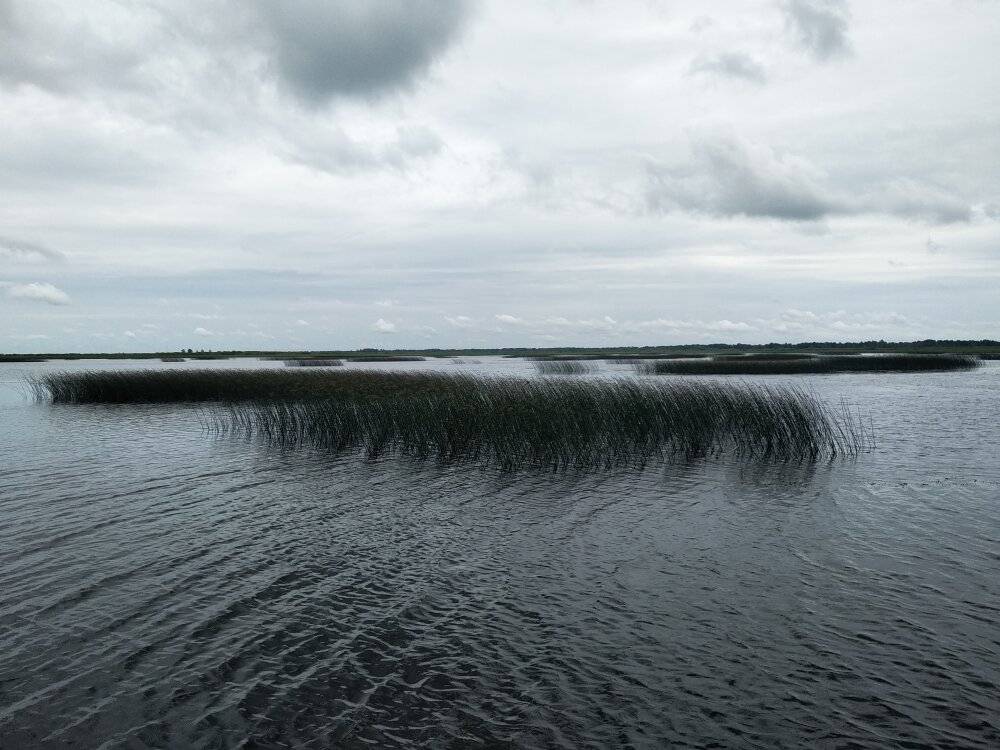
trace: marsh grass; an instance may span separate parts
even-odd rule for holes
[[[814,359],[816,355],[806,352],[751,352],[747,353],[725,354],[714,355],[714,359],[718,360],[735,361],[774,361],[797,360],[807,360]]]
[[[656,375],[676,374],[684,375],[819,374],[862,372],[928,372],[972,369],[981,365],[981,361],[974,356],[943,354],[894,354],[870,356],[797,356],[779,357],[763,355],[750,357],[738,356],[696,360],[647,362],[636,365],[639,374]]]
[[[216,402],[206,412],[209,427],[220,434],[243,436],[281,447],[307,446],[335,452],[360,451],[371,457],[394,454],[447,461],[464,460],[509,470],[527,467],[595,469],[642,465],[657,456],[691,458],[727,454],[770,461],[814,460],[822,457],[853,456],[871,445],[871,434],[860,418],[844,408],[833,410],[811,395],[797,389],[687,381],[657,382],[621,379],[564,380],[352,370],[272,370],[117,371],[43,375],[32,382],[37,396],[64,403]]]
[[[569,360],[541,360],[535,362],[535,367],[537,372],[542,375],[580,375],[589,373],[594,370],[594,366],[588,362]]]
[[[368,363],[391,362],[406,362],[425,361],[425,357],[421,356],[395,355],[388,355],[384,356],[374,355],[366,355],[362,356],[353,356],[348,358],[348,362]]]
[[[289,367],[339,367],[344,365],[344,362],[340,359],[306,358],[296,358],[284,360],[284,364]]]

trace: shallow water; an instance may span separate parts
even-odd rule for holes
[[[497,746],[536,747],[998,747],[1000,734],[1000,362],[973,372],[758,378],[801,385],[834,403],[844,397],[873,417],[879,448],[853,461],[809,466],[741,465],[721,460],[609,473],[503,475],[470,467],[282,452],[205,433],[195,407],[42,406],[29,401],[20,384],[24,373],[41,369],[195,366],[134,362],[78,362],[0,366],[0,748],[85,748]],[[481,364],[399,363],[385,367],[531,374],[530,363],[482,359]],[[602,373],[628,376],[628,368],[603,365]],[[260,366],[241,360],[199,366]]]

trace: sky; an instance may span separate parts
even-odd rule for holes
[[[0,352],[54,352],[554,346],[603,346],[1000,337],[1000,0],[760,0],[701,2],[627,0],[0,0]]]

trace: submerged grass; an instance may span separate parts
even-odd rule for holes
[[[650,362],[637,365],[638,373],[653,375],[670,374],[687,375],[718,374],[722,375],[777,374],[827,374],[857,372],[911,372],[944,371],[972,369],[981,365],[981,361],[973,356],[946,354],[891,354],[872,356],[839,355],[831,356],[754,356],[716,357],[712,359]]]
[[[652,458],[678,456],[689,458],[730,453],[741,457],[782,461],[858,454],[872,443],[869,429],[845,408],[832,410],[810,394],[791,388],[680,381],[667,383],[632,380],[564,380],[351,370],[309,372],[280,370],[237,371],[201,370],[68,373],[42,376],[33,383],[37,394],[61,403],[135,403],[195,401],[222,402],[208,412],[211,426],[220,433],[251,437],[284,447],[309,446],[332,451],[362,451],[371,457],[394,453],[416,457],[472,461],[509,470],[530,466],[552,468],[605,468],[643,464]]]

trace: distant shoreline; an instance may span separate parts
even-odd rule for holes
[[[51,353],[0,353],[0,362],[36,362],[48,360],[114,359],[153,359],[181,357],[191,360],[214,360],[230,358],[280,358],[315,357],[352,359],[362,357],[370,360],[406,356],[423,357],[428,359],[473,356],[605,358],[654,358],[672,355],[705,355],[742,352],[851,353],[948,353],[974,355],[986,359],[1000,359],[1000,340],[925,340],[909,342],[888,342],[879,340],[860,342],[820,342],[745,344],[693,344],[662,346],[598,347],[558,347],[464,348],[324,350],[183,350],[147,352],[73,352]]]

